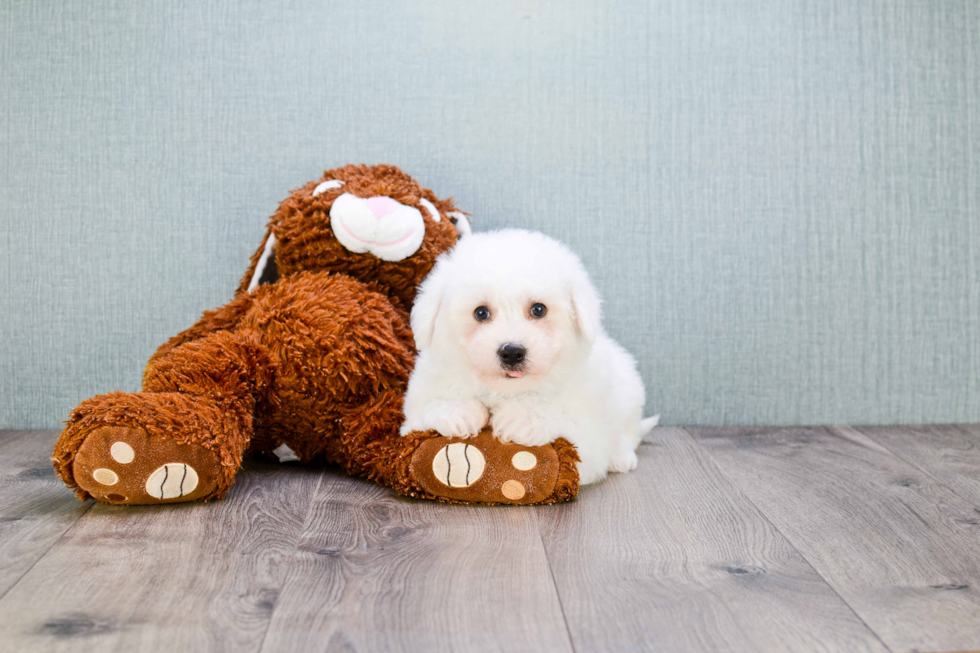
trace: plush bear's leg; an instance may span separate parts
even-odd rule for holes
[[[543,446],[530,447],[500,442],[488,427],[475,437],[463,439],[442,437],[433,431],[412,433],[400,439],[410,441],[403,446],[412,452],[397,459],[402,481],[392,485],[401,493],[424,498],[432,498],[449,502],[478,503],[496,503],[522,505],[563,502],[573,499],[578,489],[577,451],[564,438]]]
[[[223,497],[232,483],[251,435],[255,402],[272,382],[275,367],[255,332],[216,332],[177,347],[151,362],[144,377],[143,393],[114,393],[90,398],[75,409],[55,448],[53,460],[57,472],[82,500],[91,497],[106,503],[127,504],[170,503]]]
[[[442,437],[436,431],[414,432],[403,437],[397,434],[403,418],[400,393],[390,392],[380,396],[369,406],[353,410],[343,418],[344,428],[341,462],[349,473],[366,476],[405,495],[448,502],[475,503],[536,504],[568,501],[576,495],[578,488],[577,454],[573,445],[562,439],[546,446],[528,447],[500,442],[489,427],[474,438],[463,439]]]

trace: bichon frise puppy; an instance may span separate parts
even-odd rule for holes
[[[641,419],[646,394],[633,357],[606,335],[601,324],[600,300],[578,257],[561,244],[540,233],[511,229],[469,235],[441,258],[420,287],[410,318],[419,354],[405,397],[403,433],[433,429],[448,437],[473,437],[489,422],[498,439],[527,446],[539,446],[563,437],[574,444],[580,456],[580,484],[602,480],[608,471],[625,472],[637,467],[636,447],[658,418]]]

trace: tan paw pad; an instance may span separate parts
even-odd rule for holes
[[[485,458],[479,449],[467,443],[453,443],[445,446],[437,453],[432,462],[432,470],[435,477],[446,486],[456,488],[468,487],[478,481],[483,474],[485,466]]]
[[[130,463],[135,459],[135,453],[132,447],[125,442],[117,441],[110,448],[110,454],[113,460],[124,465]]]
[[[537,459],[535,455],[528,451],[521,451],[514,454],[511,460],[512,465],[516,470],[527,471],[533,469],[537,464]]]
[[[111,470],[104,468],[98,468],[92,474],[93,478],[102,485],[109,486],[117,484],[119,480],[119,478],[117,474]]]
[[[526,492],[525,487],[519,481],[513,480],[506,480],[501,487],[501,493],[508,499],[514,501],[523,498]]]
[[[155,498],[163,500],[182,497],[193,492],[197,487],[199,480],[196,470],[188,464],[174,462],[165,464],[158,468],[148,477],[145,487],[147,494]]]

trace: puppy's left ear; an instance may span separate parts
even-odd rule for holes
[[[411,325],[417,350],[421,351],[430,345],[433,338],[436,322],[443,299],[446,283],[446,277],[445,266],[442,260],[437,260],[436,265],[422,283],[417,291],[410,317]]]
[[[588,277],[584,273],[577,283],[573,283],[571,290],[571,296],[572,318],[577,330],[590,344],[594,342],[597,334],[601,328],[601,299]]]

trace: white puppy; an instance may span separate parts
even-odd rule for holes
[[[600,300],[579,258],[564,246],[542,234],[520,229],[468,235],[442,257],[420,287],[410,318],[419,354],[405,398],[402,434],[431,428],[448,437],[475,436],[489,421],[497,438],[526,446],[539,446],[563,436],[575,445],[580,456],[580,484],[602,480],[608,471],[625,472],[637,466],[636,447],[658,418],[640,419],[646,394],[633,357],[607,336],[601,324]]]

